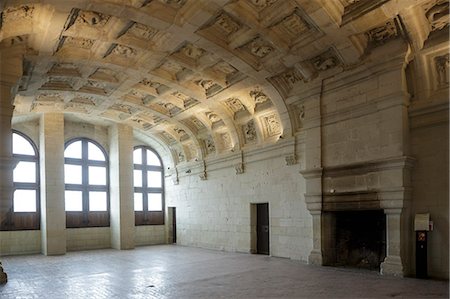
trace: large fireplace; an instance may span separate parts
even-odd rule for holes
[[[323,249],[328,252],[327,264],[335,266],[344,266],[361,268],[380,271],[380,264],[383,262],[386,255],[386,218],[383,210],[370,210],[368,211],[348,211],[330,212],[326,216],[334,227],[329,227],[329,246]]]

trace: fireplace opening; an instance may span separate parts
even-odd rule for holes
[[[386,255],[386,220],[383,210],[371,210],[367,211],[350,211],[328,212],[327,217],[328,227],[325,228],[327,232],[325,243],[329,245],[324,248],[325,259],[324,260],[326,264],[334,266],[354,267],[372,270],[378,270]]]

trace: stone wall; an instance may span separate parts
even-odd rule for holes
[[[270,253],[274,256],[286,257],[305,261],[312,247],[311,224],[311,217],[306,209],[304,198],[304,181],[299,172],[299,165],[285,165],[286,146],[273,146],[265,151],[257,150],[244,151],[243,156],[244,164],[243,173],[238,174],[233,166],[232,156],[218,164],[206,162],[207,180],[202,180],[196,175],[182,176],[179,180],[179,185],[174,185],[169,177],[166,181],[166,205],[170,207],[175,206],[177,218],[177,243],[182,245],[195,246],[229,251],[250,252],[252,248],[251,243],[251,214],[250,207],[252,203],[269,203],[270,243]]]

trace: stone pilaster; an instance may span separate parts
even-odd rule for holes
[[[386,219],[387,240],[386,249],[386,257],[381,266],[381,274],[386,274],[398,276],[403,276],[404,271],[401,256],[401,213],[402,209],[385,209]]]
[[[17,47],[7,49],[0,49],[0,191],[0,228],[5,228],[8,224],[8,214],[12,211],[13,189],[13,170],[16,164],[13,160],[12,155],[12,137],[11,122],[14,108],[13,101],[18,80],[22,74],[22,64],[23,48]],[[0,284],[7,283],[7,277],[0,262]]]
[[[66,250],[66,219],[65,212],[64,191],[65,187],[64,182],[64,115],[61,113],[48,113],[41,116],[40,125],[40,167],[41,189],[41,230],[42,236],[41,240],[42,246],[42,253],[46,255],[54,255],[65,254]]]
[[[113,248],[118,249],[134,249],[134,231],[135,227],[134,204],[133,193],[134,195],[133,178],[133,132],[132,127],[120,124],[112,126],[109,131],[110,141],[110,208],[111,230],[111,243]]]
[[[305,199],[307,207],[310,212],[312,216],[313,232],[313,248],[308,258],[308,263],[310,264],[323,265],[322,252],[322,224],[322,170],[320,167],[319,169],[305,170],[300,172],[305,177],[306,184],[306,188]]]

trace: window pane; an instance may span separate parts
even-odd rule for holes
[[[162,187],[161,174],[161,172],[157,171],[148,171],[147,174],[147,186],[150,187]]]
[[[90,142],[88,142],[88,159],[90,160],[105,161],[105,156],[101,149],[96,145]]]
[[[27,139],[16,133],[13,133],[12,145],[13,149],[13,154],[34,155],[32,156],[36,155],[35,151],[33,147]]]
[[[134,187],[142,187],[142,171],[140,170],[134,170],[133,175],[134,173]]]
[[[158,193],[148,193],[148,211],[162,211],[162,194]]]
[[[134,193],[134,210],[137,211],[143,211],[143,194],[141,193]]]
[[[149,150],[146,150],[147,158],[147,165],[161,166],[161,164],[156,154],[153,152]]]
[[[88,170],[89,174],[89,184],[92,185],[106,185],[106,167],[101,167],[89,166]]]
[[[93,192],[89,192],[89,211],[107,211],[107,193],[105,192],[97,192],[91,191]]]
[[[36,212],[36,190],[15,190],[13,196],[14,212]]]
[[[133,153],[133,163],[136,164],[142,164],[142,149],[139,148],[139,149],[134,150]]]
[[[81,159],[82,157],[82,143],[81,141],[77,141],[72,143],[65,149],[64,156],[64,157],[69,158],[77,158]]]
[[[66,190],[65,193],[65,210],[68,211],[82,211],[82,191],[70,191]]]
[[[68,184],[82,184],[82,167],[79,165],[75,165],[65,164],[64,167],[65,175],[64,173],[65,179],[65,183]]]
[[[20,161],[17,165],[13,172],[13,178],[14,182],[18,182],[35,183],[36,181],[36,163],[34,162],[30,162]]]

